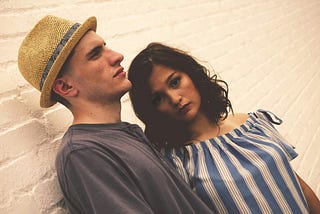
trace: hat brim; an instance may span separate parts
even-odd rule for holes
[[[67,59],[69,55],[76,45],[85,34],[90,30],[96,31],[97,23],[97,21],[95,17],[89,17],[84,23],[79,26],[77,30],[76,30],[62,49],[60,53],[53,64],[43,85],[40,98],[40,106],[44,108],[46,108],[50,107],[56,103],[56,101],[52,99],[51,94],[53,82],[54,82],[63,65]]]

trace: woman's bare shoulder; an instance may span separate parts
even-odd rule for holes
[[[229,114],[227,118],[225,120],[221,121],[219,125],[220,127],[220,135],[228,133],[233,130],[240,127],[243,123],[244,124],[249,117],[249,115],[244,113],[237,113],[233,114]]]
[[[232,123],[237,126],[243,125],[242,124],[249,118],[249,114],[245,113],[237,113],[233,114],[230,114],[228,117],[228,118],[230,121]]]

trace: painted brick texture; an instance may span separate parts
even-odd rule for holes
[[[108,46],[126,55],[123,64],[127,69],[134,55],[151,41],[160,41],[187,50],[207,65],[213,68],[217,74],[229,83],[231,100],[236,112],[248,112],[261,108],[271,110],[285,121],[278,129],[296,149],[300,155],[292,163],[297,172],[312,188],[320,198],[320,71],[320,1],[316,0],[303,1],[295,0],[244,0],[240,1],[222,0],[152,0],[148,1],[132,0],[72,0],[68,1],[0,0],[0,6],[0,136],[0,213],[48,213],[53,214],[68,213],[63,207],[62,197],[56,176],[54,165],[55,155],[59,147],[61,137],[72,121],[71,114],[60,105],[47,109],[39,108],[39,93],[22,78],[17,67],[17,51],[25,35],[39,19],[48,14],[60,16],[80,22],[93,15],[98,19],[98,33],[106,39]],[[131,122],[141,124],[134,115],[127,95],[123,98],[122,119]]]

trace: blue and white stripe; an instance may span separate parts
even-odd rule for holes
[[[292,147],[288,145],[284,139],[273,126],[273,124],[280,124],[282,121],[270,112],[260,110],[254,113],[250,113],[247,121],[238,128],[227,134],[198,143],[189,145],[176,149],[168,149],[164,150],[165,155],[178,171],[194,190],[211,209],[218,213],[308,213],[308,209],[307,204],[295,174],[289,162],[297,156],[297,154]]]

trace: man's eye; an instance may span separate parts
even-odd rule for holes
[[[97,50],[91,53],[93,54],[91,55],[92,57],[93,58],[99,55],[100,52]]]
[[[180,77],[178,77],[173,79],[169,82],[169,86],[173,88],[177,87],[179,85],[180,81]]]
[[[99,46],[99,47],[94,48],[90,53],[89,57],[90,59],[94,59],[98,57],[101,53],[103,46]]]

